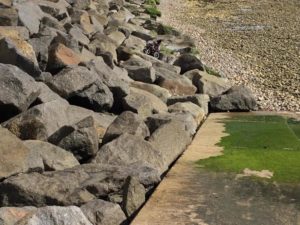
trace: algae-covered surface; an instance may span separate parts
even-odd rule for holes
[[[229,135],[222,138],[217,145],[223,147],[223,155],[198,161],[198,165],[209,170],[225,172],[233,172],[241,174],[246,169],[253,171],[268,171],[272,173],[271,181],[276,181],[280,183],[300,183],[300,121],[294,118],[288,118],[283,116],[265,115],[236,115],[219,122],[225,124],[225,132]]]

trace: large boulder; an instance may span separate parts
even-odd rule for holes
[[[20,26],[0,26],[0,39],[5,38],[3,37],[14,39],[21,39],[27,41],[29,38],[29,33],[26,27]]]
[[[145,197],[146,193],[146,191],[143,185],[139,182],[137,178],[133,177],[128,177],[125,184],[124,188],[123,197],[123,201],[122,205],[125,212],[128,218],[129,217],[131,216],[142,206],[146,199]]]
[[[20,140],[6,129],[0,127],[0,180],[11,176],[19,173],[37,170],[41,171],[43,168],[43,164],[41,159],[32,155],[30,150],[23,144],[21,140]]]
[[[16,10],[12,8],[0,8],[0,26],[17,26],[18,24],[18,15]]]
[[[172,95],[178,96],[187,95],[192,95],[196,93],[197,89],[192,83],[190,80],[185,77],[177,77],[179,78],[171,79],[167,79],[159,80],[158,85],[170,91]]]
[[[37,84],[39,85],[40,89],[40,93],[38,97],[37,96],[37,101],[40,103],[45,103],[50,102],[56,100],[61,100],[63,101],[62,97],[61,97],[56,93],[51,90],[46,84],[42,82],[38,82]]]
[[[166,89],[154,84],[151,84],[135,81],[131,83],[131,86],[148,92],[151,93],[160,99],[164,102],[166,103],[168,98],[172,97],[170,91]]]
[[[114,165],[123,165],[127,166],[133,163],[138,163],[141,165],[149,165],[153,168],[157,170],[161,173],[165,171],[166,169],[163,164],[161,154],[154,148],[152,146],[149,142],[145,141],[142,137],[134,136],[125,132],[124,134],[110,142],[101,147],[99,151],[93,161],[95,163],[106,163]]]
[[[204,67],[201,61],[195,56],[191,54],[183,54],[178,57],[178,58],[174,63],[174,65],[178,66],[181,68],[181,72],[180,73],[182,74],[186,72],[191,70],[198,69],[202,71],[204,70]]]
[[[98,199],[97,200],[91,201],[85,204],[80,207],[82,211],[89,220],[94,225],[118,225],[123,223],[126,219],[126,217],[120,206],[117,204]]]
[[[21,219],[21,220],[16,223],[16,225],[41,225],[45,224],[50,225],[69,225],[73,224],[82,225],[92,225],[92,223],[88,220],[80,209],[79,207],[73,206],[66,207],[54,206],[49,206],[41,208],[38,209],[34,212]]]
[[[207,73],[203,71],[197,70],[193,70],[188,72],[187,72],[183,75],[187,77],[188,77],[197,88],[198,92],[198,93],[210,95],[208,96],[212,97],[218,96],[220,95],[224,92],[228,90],[231,86],[227,79],[214,76]]]
[[[97,198],[106,198],[109,194],[121,191],[127,177],[130,176],[134,176],[138,177],[139,182],[148,187],[152,186],[160,181],[157,171],[148,166],[136,165],[131,165],[127,167],[123,166],[119,166],[91,164],[86,164],[61,171],[39,173],[21,174],[20,175],[8,178],[0,184],[1,193],[0,198],[0,205],[5,206],[13,205],[22,206],[31,205],[40,207],[47,205],[81,205]]]
[[[108,88],[100,79],[98,75],[94,72],[87,69],[86,67],[77,66],[75,67],[69,67],[62,70],[61,72],[54,76],[52,80],[48,82],[48,85],[57,93],[64,98],[68,99],[69,102],[73,104],[89,108],[95,111],[104,111],[108,110],[112,107],[113,103],[113,96],[111,92]]]
[[[73,125],[65,126],[62,127],[48,138],[48,141],[60,147],[73,153],[80,162],[85,162],[91,158],[91,157],[95,156],[98,150],[98,144],[99,142],[96,128],[95,127],[93,118],[90,116],[86,118]]]
[[[36,211],[36,208],[34,207],[3,207],[1,208],[0,209],[0,224],[5,225],[15,225],[16,223],[27,215],[32,213]]]
[[[192,115],[199,125],[205,118],[205,114],[204,110],[197,105],[191,102],[177,102],[179,103],[175,103],[175,104],[168,107],[170,113],[188,113],[192,114]]]
[[[150,136],[150,134],[148,128],[142,119],[136,114],[130,111],[125,111],[115,119],[109,127],[108,127],[106,132],[103,138],[102,144],[109,142],[123,134],[126,133],[137,136],[141,137],[144,139]]]
[[[133,55],[130,59],[126,61],[121,64],[128,72],[128,74],[133,80],[148,83],[153,83],[156,79],[155,73],[155,69],[152,67],[152,63],[141,58],[135,55]]]
[[[0,40],[0,63],[9,64],[11,64],[17,66],[21,69],[29,74],[34,77],[38,77],[40,75],[41,71],[39,67],[35,53],[33,47],[26,41],[20,38],[13,38],[5,37]]]
[[[203,109],[206,115],[207,113],[208,115],[208,104],[210,99],[208,95],[204,94],[195,94],[195,95],[177,96],[175,96],[168,98],[167,103],[167,105],[172,105],[179,102],[191,102],[197,105]]]
[[[146,91],[139,89],[131,87],[130,90],[130,94],[125,97],[123,101],[123,106],[125,110],[133,111],[133,112],[137,113],[142,117],[146,117],[154,113],[168,112],[167,111],[167,105],[154,95]]]
[[[156,129],[149,139],[149,141],[155,149],[157,149],[160,153],[163,159],[164,165],[164,166],[168,166],[185,150],[187,145],[190,143],[191,139],[190,135],[185,129],[185,124],[179,121],[175,120],[171,120],[170,122],[163,125]]]
[[[255,110],[256,108],[256,101],[250,89],[246,87],[242,86],[235,86],[230,89],[219,96],[211,99],[210,103],[210,107],[212,111],[218,112],[235,111],[239,112],[242,111],[248,111]]]
[[[44,142],[37,140],[28,140],[24,142],[24,144],[31,152],[31,154],[37,155],[41,158],[44,165],[45,170],[52,170],[50,171],[59,170],[63,170],[67,168],[71,168],[75,166],[79,165],[79,163],[72,153],[70,153],[65,150],[61,148],[46,142]]]
[[[15,66],[11,65],[1,64],[0,62],[0,123],[10,118],[23,111],[27,110],[29,106],[33,103],[40,94],[40,90],[39,85],[35,82],[33,78]]]

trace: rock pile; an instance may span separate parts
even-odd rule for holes
[[[163,34],[158,37],[168,46],[173,48],[174,52],[170,55],[162,55],[161,61],[142,53],[146,41],[157,38],[157,32],[163,28],[153,16],[146,14],[144,0],[0,0],[0,182],[0,224],[13,225],[72,224],[91,225],[116,225],[126,223],[144,203],[145,197],[159,181],[170,165],[185,149],[190,142],[197,129],[210,110],[221,111],[246,111],[254,109],[255,103],[249,91],[241,87],[230,87],[225,79],[207,74],[201,61],[192,54],[191,47],[193,43],[187,38],[176,32],[172,35]]]

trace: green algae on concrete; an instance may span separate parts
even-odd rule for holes
[[[230,135],[223,137],[218,145],[224,148],[223,155],[198,161],[199,166],[215,171],[222,171],[242,173],[245,168],[257,171],[268,170],[274,173],[272,180],[285,183],[295,183],[300,182],[300,122],[294,119],[286,118],[282,116],[264,115],[239,115],[219,122],[225,123],[226,132]]]

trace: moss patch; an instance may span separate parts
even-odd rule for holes
[[[198,164],[205,168],[216,171],[224,171],[240,173],[246,168],[259,171],[264,170],[268,170],[274,172],[273,180],[280,182],[284,182],[293,183],[300,182],[300,140],[299,138],[300,124],[280,116],[236,116],[231,119],[225,121],[226,132],[229,136],[224,137],[218,145],[224,147],[224,155],[210,158],[198,161]]]
[[[161,16],[161,12],[155,7],[157,6],[148,6],[145,8],[145,12],[147,13],[152,17],[157,18],[155,17],[159,17]]]

